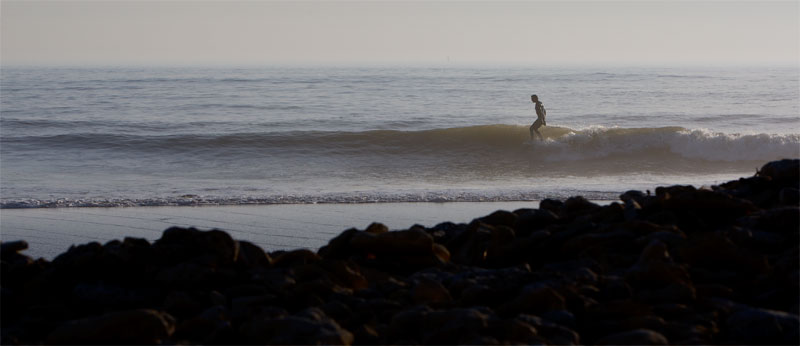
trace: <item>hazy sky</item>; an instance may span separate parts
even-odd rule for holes
[[[485,63],[555,64],[560,63],[620,63],[624,64],[685,63],[735,64],[740,63],[799,63],[800,11],[797,1],[769,2],[652,2],[548,2],[538,1],[516,2],[279,2],[136,1],[50,2],[1,0],[0,5],[0,62],[4,65],[33,64],[152,64],[389,63]]]

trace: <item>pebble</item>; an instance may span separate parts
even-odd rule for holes
[[[600,206],[581,197],[541,201],[539,208],[495,212],[463,225],[447,222],[428,228],[419,225],[391,232],[384,224],[372,223],[366,229],[347,229],[317,251],[298,249],[268,253],[248,241],[237,241],[224,231],[172,227],[153,243],[143,239],[127,238],[102,244],[95,242],[73,246],[52,261],[25,257],[26,241],[5,241],[0,246],[0,291],[2,295],[2,344],[494,344],[799,344],[800,234],[800,159],[766,163],[755,176],[701,189],[690,186],[658,187],[652,195],[630,190],[620,196],[622,203]],[[198,203],[200,197],[186,196],[186,203]]]

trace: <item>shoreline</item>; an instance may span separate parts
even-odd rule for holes
[[[537,208],[539,201],[517,201],[513,202],[400,202],[396,203],[320,204],[233,205],[223,206],[177,206],[42,208],[0,209],[0,241],[28,240],[30,247],[25,253],[34,258],[42,257],[51,260],[64,251],[71,245],[91,241],[105,242],[126,236],[143,238],[154,242],[160,235],[162,230],[171,226],[194,227],[201,229],[220,229],[230,233],[237,239],[250,241],[268,250],[307,248],[316,250],[341,231],[353,227],[362,227],[376,221],[384,222],[390,229],[404,229],[417,223],[430,227],[442,222],[470,222],[475,215],[488,214],[499,209]],[[606,204],[612,201],[595,201],[601,204]]]
[[[2,242],[2,344],[152,344],[175,343],[210,344],[799,344],[800,334],[800,159],[767,162],[758,174],[706,188],[677,185],[656,188],[653,195],[631,190],[620,195],[620,201],[601,206],[582,197],[542,200],[538,205],[471,215],[471,221],[441,222],[433,226],[417,224],[395,230],[380,222],[331,235],[319,250],[265,249],[242,237],[245,233],[170,227],[156,239],[132,238],[74,246],[51,261],[25,256],[26,241]],[[420,220],[423,215],[446,216],[427,204],[410,215]],[[249,224],[241,213],[224,222],[241,228]],[[309,215],[329,220],[336,214]],[[212,209],[195,208],[205,215]]]
[[[538,203],[542,199],[498,199],[476,200],[421,200],[417,201],[413,200],[407,201],[403,200],[395,201],[389,200],[367,201],[325,201],[303,202],[276,202],[228,203],[196,201],[188,201],[185,203],[163,204],[140,204],[134,201],[126,201],[119,205],[112,205],[117,202],[87,202],[83,200],[76,200],[64,199],[63,201],[49,202],[33,206],[27,206],[28,204],[24,202],[8,202],[11,206],[0,203],[0,210],[26,210],[49,209],[60,209],[101,208],[111,209],[116,208],[152,208],[167,207],[171,208],[212,207],[260,206],[296,206],[319,205],[360,205],[383,204],[407,204],[424,203],[437,204],[460,203]],[[592,201],[605,202],[619,201],[616,199],[592,199]]]

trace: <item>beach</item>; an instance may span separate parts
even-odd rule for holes
[[[396,2],[376,1],[0,1],[0,344],[5,345],[674,345],[800,345],[800,109],[799,2],[427,1]]]
[[[159,238],[163,230],[171,226],[192,227],[205,230],[216,229],[224,230],[237,239],[250,241],[268,251],[306,248],[315,251],[343,230],[355,227],[363,228],[373,222],[381,222],[391,229],[406,229],[416,224],[431,227],[442,222],[468,222],[477,215],[488,214],[498,209],[510,210],[538,207],[537,201],[517,202],[394,203],[261,205],[255,206],[152,207],[0,209],[0,239],[5,242],[24,239],[31,245],[25,254],[35,258],[41,257],[51,260],[71,246],[93,241],[102,243],[126,237],[142,238],[153,241]]]
[[[3,344],[158,344],[171,343],[234,344],[648,344],[797,344],[800,339],[799,299],[800,158],[763,164],[758,174],[701,189],[690,185],[661,186],[650,193],[631,189],[620,195],[620,201],[599,205],[579,196],[527,204],[467,203],[451,209],[450,204],[295,206],[211,207],[51,210],[18,210],[11,213],[12,224],[25,217],[65,224],[110,218],[93,226],[147,229],[155,222],[230,224],[230,232],[171,226],[159,235],[80,243],[50,260],[26,256],[27,241],[2,242]],[[379,222],[306,239],[287,229],[287,242],[325,243],[320,249],[264,248],[240,229],[267,219],[291,222],[293,213],[302,210],[302,224],[337,228],[340,217],[364,221],[393,215],[400,225],[414,218],[422,223],[394,230]],[[481,214],[469,221],[422,225],[447,216],[463,220],[468,209]],[[282,235],[260,233],[259,237],[278,240]],[[497,210],[485,215],[486,207],[502,207],[516,210]]]
[[[798,160],[778,160],[800,157],[797,74],[794,67],[486,67],[386,67],[248,68],[132,67],[100,68],[3,68],[0,128],[0,239],[2,243],[2,344],[636,344],[798,344],[798,314]],[[548,112],[548,126],[541,127],[542,141],[530,138],[532,80]]]

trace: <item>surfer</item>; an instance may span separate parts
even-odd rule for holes
[[[532,101],[535,105],[535,109],[537,116],[537,118],[531,126],[530,131],[531,139],[534,140],[534,132],[538,136],[540,140],[543,140],[543,136],[541,134],[538,130],[541,126],[546,126],[546,122],[545,119],[546,115],[546,111],[542,103],[538,99],[538,95],[532,95],[531,98]]]

